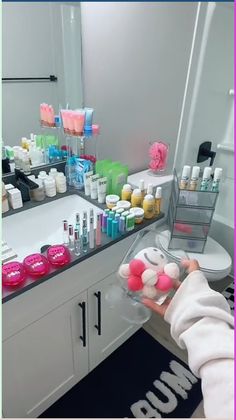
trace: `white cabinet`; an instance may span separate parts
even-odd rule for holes
[[[46,315],[3,342],[3,406],[4,416],[8,418],[15,417],[36,417],[41,413],[88,373],[88,332],[86,320],[87,316],[87,293],[84,292]],[[83,312],[82,307],[86,308]]]
[[[139,327],[130,324],[120,317],[119,309],[113,308],[110,307],[106,300],[106,293],[110,285],[116,281],[116,273],[113,273],[88,290],[88,316],[89,322],[88,326],[89,330],[89,369],[91,370],[94,368],[117,348],[136,331]]]
[[[3,304],[3,345],[2,349],[3,357],[3,409],[4,417],[11,418],[37,417],[93,369],[136,331],[139,327],[131,325],[120,317],[119,311],[109,307],[105,297],[107,289],[116,279],[116,270],[137,234],[133,234],[112,246],[42,283],[9,301]]]

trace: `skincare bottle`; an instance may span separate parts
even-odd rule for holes
[[[88,107],[84,108],[85,114],[85,120],[84,125],[87,127],[91,127],[91,131],[92,129],[92,124],[93,112],[93,108],[86,108]]]
[[[72,225],[69,225],[69,243],[68,247],[70,250],[74,250],[74,230]]]
[[[118,221],[114,219],[113,218],[112,225],[112,231],[111,235],[112,239],[116,239],[118,235]]]
[[[129,232],[127,231],[132,231],[134,229],[135,221],[134,216],[133,214],[129,214],[126,218],[126,231]]]
[[[119,216],[121,215],[116,213],[115,215],[115,219],[118,223],[118,227],[119,225],[119,221],[121,216]]]
[[[29,155],[27,151],[24,151],[23,158],[23,171],[25,175],[29,175],[31,172],[30,162]]]
[[[45,191],[42,180],[40,179],[33,179],[33,180],[37,185],[38,183],[38,188],[31,190],[30,191],[30,199],[36,201],[42,201],[44,200],[46,195],[45,196]]]
[[[196,166],[193,166],[192,171],[191,178],[189,184],[189,190],[194,191],[197,189],[198,179],[199,179],[200,167]]]
[[[63,244],[67,246],[69,245],[69,233],[68,222],[67,220],[63,220]]]
[[[108,217],[107,220],[107,234],[110,238],[112,235],[112,222],[114,219],[110,217]]]
[[[47,175],[46,171],[40,171],[38,177],[38,179],[41,179],[43,183],[44,188],[45,187],[44,183],[46,178],[49,176]]]
[[[121,207],[122,208],[118,208],[116,211],[116,215],[117,214],[121,215],[125,210],[125,209]]]
[[[89,248],[92,249],[94,248],[94,216],[93,209],[91,209],[90,212],[90,218],[89,235]]]
[[[124,184],[121,192],[121,200],[130,201],[131,199],[132,189],[130,184]]]
[[[89,178],[90,180],[91,199],[97,200],[98,198],[98,190],[97,183],[99,178],[99,174],[94,174],[96,175],[93,175]]]
[[[96,230],[96,246],[100,246],[101,244],[101,235],[102,219],[102,213],[97,213],[97,217]]]
[[[126,220],[124,216],[121,216],[119,222],[119,232],[122,234],[126,233],[125,232],[125,222]]]
[[[185,189],[187,188],[190,175],[190,173],[191,167],[187,165],[186,164],[183,168],[182,174],[179,186],[180,189]]]
[[[219,192],[219,183],[222,176],[222,168],[215,168],[213,182],[212,181],[212,186],[211,191],[214,192]]]
[[[75,229],[79,231],[80,234],[80,214],[78,213],[77,212],[76,217]]]
[[[210,180],[212,169],[211,167],[205,167],[204,170],[202,179],[200,187],[201,192],[202,191],[208,191],[209,187]]]
[[[83,218],[82,227],[82,242],[83,252],[87,252],[88,240],[87,222],[87,218]],[[87,217],[87,212],[86,215]]]
[[[153,184],[149,183],[151,184],[148,184],[146,195],[148,194],[153,195]]]
[[[84,173],[84,191],[86,196],[90,196],[91,192],[90,187],[90,178],[93,174],[93,171],[89,171],[89,172]]]
[[[59,172],[58,171],[56,178],[55,177],[56,183],[56,189],[58,193],[65,193],[67,190],[66,178],[64,174],[65,173]]]
[[[132,207],[141,207],[142,205],[142,194],[140,189],[134,189],[132,194],[131,197],[131,203]]]
[[[126,218],[130,213],[129,211],[125,211],[120,215]]]
[[[74,234],[74,254],[77,256],[79,256],[81,252],[80,236],[79,231],[78,229],[75,229]]]
[[[49,172],[49,176],[54,177],[52,178],[56,179],[58,172],[57,173],[57,168],[51,168]]]
[[[162,187],[158,187],[156,188],[155,199],[155,214],[158,215],[159,215],[161,211],[161,207],[162,191]]]
[[[142,201],[144,200],[145,192],[145,186],[144,181],[142,178],[139,182],[139,188],[141,191],[142,197]]]
[[[104,213],[103,212],[102,219],[102,232],[105,233],[107,232],[107,224],[108,214]]]
[[[98,179],[97,183],[98,195],[98,203],[102,203],[101,204],[105,203],[106,196],[107,182],[107,178],[105,177]]]
[[[143,205],[144,215],[145,220],[146,219],[150,219],[154,217],[155,213],[155,200],[153,196],[154,195],[148,194],[144,197]]]
[[[109,212],[108,216],[113,219],[115,218],[115,212],[113,211],[109,211]]]
[[[50,176],[44,180],[44,181],[46,196],[48,197],[52,197],[56,196],[56,183],[54,178]]]

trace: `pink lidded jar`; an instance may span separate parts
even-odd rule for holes
[[[52,245],[54,246],[50,246],[47,250],[47,258],[51,265],[56,266],[63,266],[70,262],[71,258],[70,253],[66,246],[62,245]]]
[[[35,277],[39,277],[43,276],[49,272],[50,268],[49,262],[45,256],[39,253],[35,253],[28,256],[24,259],[23,264],[25,271],[31,276]]]
[[[22,263],[16,261],[12,261],[12,262],[7,263],[2,266],[2,282],[3,286],[5,286],[14,287],[19,285],[25,281],[26,277],[26,273],[24,267]]]

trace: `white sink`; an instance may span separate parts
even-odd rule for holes
[[[74,226],[76,213],[80,213],[81,219],[83,211],[88,211],[88,225],[89,223],[89,212],[91,208],[94,210],[95,227],[96,225],[96,213],[102,211],[100,208],[95,206],[77,195],[73,194],[51,202],[40,205],[31,209],[20,212],[2,219],[2,237],[9,247],[10,247],[16,252],[17,256],[16,260],[21,261],[28,255],[36,252],[40,252],[40,248],[44,245],[50,245],[63,243],[63,225],[62,221],[65,219]]]

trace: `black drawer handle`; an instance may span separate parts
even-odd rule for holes
[[[82,340],[83,346],[84,347],[86,347],[86,303],[84,302],[78,304],[79,306],[82,310],[82,335],[81,335],[78,337]]]
[[[94,325],[94,326],[97,330],[98,331],[98,335],[101,335],[101,293],[99,290],[96,294],[95,292],[94,295],[97,299],[98,303],[98,321],[97,325]]]

